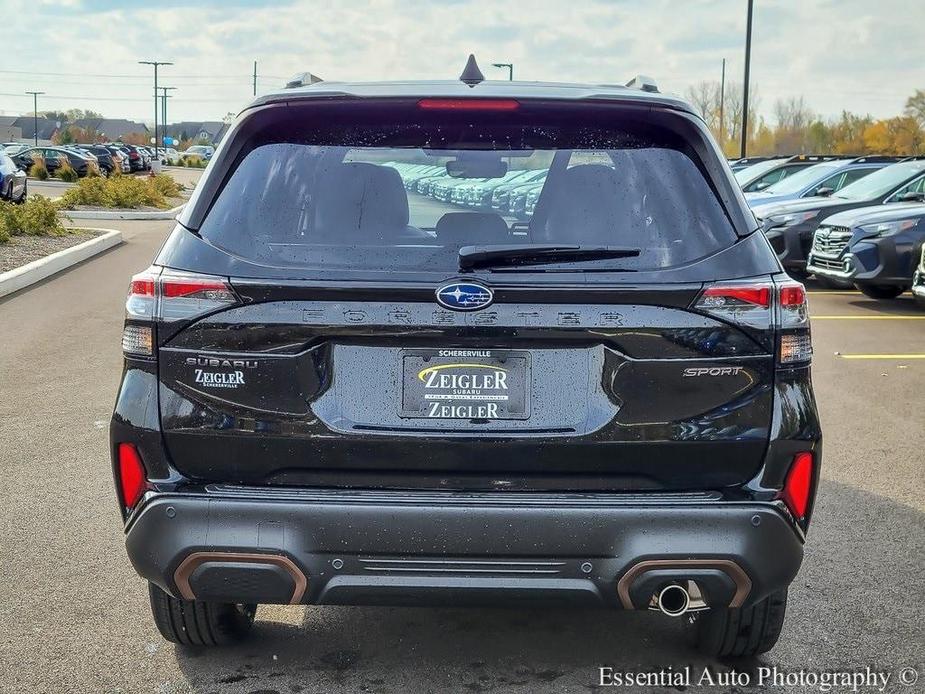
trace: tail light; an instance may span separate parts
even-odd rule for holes
[[[796,365],[810,363],[812,356],[812,348],[807,299],[804,286],[796,282],[788,281],[778,285],[779,303],[778,301],[780,330],[779,361],[782,365]]]
[[[778,358],[781,365],[793,366],[810,363],[812,355],[812,350],[806,293],[802,284],[788,280],[782,283],[760,282],[751,283],[745,282],[716,283],[705,288],[692,307],[728,322],[746,327],[761,329],[776,323],[779,329]]]
[[[809,509],[814,479],[814,461],[812,452],[801,452],[795,455],[781,492],[780,497],[791,512],[800,522],[805,522]]]
[[[118,480],[121,497],[124,506],[130,509],[135,507],[148,487],[145,468],[136,447],[130,443],[119,443],[118,448]]]
[[[151,267],[131,279],[126,305],[126,320],[123,332],[123,350],[127,356],[153,357],[155,347],[154,326],[156,320],[169,321],[179,321],[192,319],[236,303],[237,297],[224,278]]]

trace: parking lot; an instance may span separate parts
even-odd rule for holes
[[[126,243],[102,256],[0,302],[0,325],[6,326],[0,358],[0,468],[3,480],[0,556],[0,691],[93,692],[382,692],[593,691],[600,665],[635,671],[708,666],[720,671],[774,665],[786,671],[870,668],[894,673],[887,691],[922,691],[895,683],[900,668],[913,666],[925,677],[925,608],[920,598],[925,546],[925,436],[921,407],[925,384],[925,313],[916,310],[908,294],[894,302],[872,301],[853,291],[826,291],[810,286],[815,348],[815,385],[825,431],[823,481],[803,568],[793,587],[783,638],[773,652],[751,663],[704,662],[685,644],[682,623],[659,615],[638,613],[323,607],[261,607],[254,636],[240,647],[204,652],[176,648],[160,639],[150,618],[145,587],[130,568],[124,552],[107,451],[107,428],[121,367],[120,338],[125,290],[131,274],[146,266],[172,225],[170,221],[105,223],[124,232]]]

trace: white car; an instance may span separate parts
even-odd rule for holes
[[[160,148],[161,160],[163,165],[174,165],[178,162],[181,155],[175,148]]]

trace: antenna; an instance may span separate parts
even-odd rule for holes
[[[477,64],[474,54],[470,54],[466,65],[459,79],[464,83],[471,87],[473,87],[485,80],[485,76],[481,71]]]

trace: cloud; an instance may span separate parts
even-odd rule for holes
[[[741,0],[621,0],[501,2],[494,0],[370,0],[362,4],[313,0],[270,2],[166,0],[148,6],[108,0],[101,2],[39,3],[27,14],[15,0],[0,0],[7,36],[29,35],[39,26],[51,32],[58,23],[67,37],[67,50],[49,50],[47,41],[26,42],[0,69],[14,72],[0,72],[0,111],[19,112],[32,108],[22,90],[38,88],[49,93],[43,100],[45,108],[91,108],[107,115],[151,119],[153,108],[151,69],[135,62],[156,57],[176,64],[162,69],[162,83],[178,87],[170,101],[170,119],[216,119],[245,105],[250,97],[252,60],[258,59],[259,91],[275,88],[294,73],[308,70],[330,80],[453,79],[459,74],[469,52],[475,52],[488,77],[504,78],[491,62],[514,62],[517,79],[621,83],[637,73],[652,75],[665,90],[681,93],[693,82],[719,79],[721,59],[727,58],[727,79],[742,80],[745,11]],[[756,7],[752,74],[768,113],[776,99],[803,94],[811,107],[828,116],[846,109],[885,117],[899,113],[907,96],[925,85],[925,61],[921,61],[921,28],[925,23],[925,3],[858,0],[803,2],[764,0]]]

